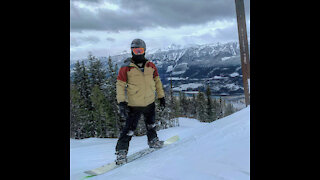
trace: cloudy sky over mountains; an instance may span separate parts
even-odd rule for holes
[[[218,42],[238,41],[237,23],[236,19],[235,4],[235,0],[133,0],[70,0],[70,59],[76,59],[86,57],[90,51],[97,56],[102,56],[115,55],[125,51],[130,52],[130,44],[133,39],[140,38],[146,42],[147,46],[147,51],[151,49],[164,48],[173,43],[182,45],[193,44],[204,44]],[[246,13],[248,37],[250,37],[250,5],[249,0],[244,0]]]

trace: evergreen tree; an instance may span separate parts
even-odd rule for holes
[[[73,74],[72,84],[75,84],[77,89],[78,89],[80,88],[76,85],[80,85],[80,83],[82,80],[82,69],[81,65],[79,61],[76,61],[76,62],[73,69],[74,73]]]
[[[180,111],[180,115],[185,116],[187,116],[188,102],[186,96],[184,92],[179,92],[179,97]]]
[[[94,56],[90,53],[88,57],[89,61],[89,70],[90,80],[90,87],[92,90],[94,86],[97,85],[101,90],[105,88],[106,85],[107,73],[105,68],[101,61],[96,57]]]
[[[116,97],[116,90],[117,74],[118,70],[117,63],[114,67],[112,60],[110,56],[109,55],[108,62],[107,71],[108,73],[107,84],[105,93],[111,107],[109,114],[110,114],[110,118],[113,119],[114,123],[114,128],[118,130],[115,133],[119,134],[116,136],[120,135],[120,118],[119,109]]]
[[[169,124],[173,125],[171,127],[179,126],[179,119],[177,118],[178,116],[178,112],[175,110],[179,109],[176,107],[175,96],[174,98],[172,95],[173,94],[171,90],[170,89],[170,94],[166,93],[166,97],[168,97],[166,101],[166,108],[168,112],[168,114]]]
[[[169,118],[170,120],[175,118],[173,111],[174,107],[173,96],[172,84],[172,80],[169,82],[171,82],[170,91],[169,89],[170,96],[168,96],[168,105],[167,105],[169,108]]]
[[[173,107],[172,111],[174,119],[175,118],[179,118],[177,117],[181,116],[180,103],[178,98],[177,100],[177,98],[173,96],[172,103],[173,101],[172,107]]]
[[[92,111],[95,124],[95,132],[94,130],[95,137],[107,137],[107,131],[106,126],[108,118],[108,113],[109,109],[107,108],[106,103],[108,103],[104,95],[101,91],[99,87],[99,85],[95,85],[92,90],[91,99],[93,106],[93,111]]]
[[[91,104],[90,101],[90,97],[89,99],[90,93],[91,93],[88,73],[83,61],[82,60],[81,65],[79,61],[77,61],[74,68],[74,79],[73,83],[80,94],[81,98],[85,101],[86,104],[88,109],[89,109]]]
[[[187,97],[186,100],[186,104],[185,108],[186,116],[188,117],[192,117],[191,111],[192,109],[191,110],[192,106],[191,103],[192,103],[190,98]]]
[[[82,128],[83,134],[86,137],[92,137],[93,135],[94,125],[92,113],[92,105],[90,97],[91,92],[90,85],[90,81],[87,68],[84,64],[84,60],[80,63],[78,60],[76,64],[75,63],[73,78],[74,76],[73,83],[73,84],[80,96],[79,98],[84,102],[83,107],[85,111],[86,112],[87,112],[86,118]]]
[[[206,107],[204,93],[203,93],[199,91],[197,98],[197,119],[201,121],[202,122],[206,122]]]
[[[70,90],[70,134],[71,138],[81,139],[87,137],[88,135],[85,129],[87,125],[87,120],[89,115],[88,110],[86,107],[84,100],[81,98],[80,93],[74,85],[71,85]]]
[[[155,116],[156,122],[158,125],[157,130],[164,129],[166,129],[170,127],[174,127],[175,126],[174,122],[171,121],[175,121],[170,119],[169,118],[169,109],[167,105],[162,111],[160,105],[160,101],[158,100],[155,101],[156,107],[156,114]]]
[[[225,110],[225,114],[223,115],[227,116],[232,114],[236,111],[235,110],[232,104],[230,103],[229,102],[226,106]]]
[[[196,96],[194,93],[192,96],[191,102],[190,100],[189,106],[190,116],[194,118],[196,118],[197,111],[196,113],[197,109],[197,103]]]
[[[114,108],[115,108],[110,102],[106,101],[106,109],[108,109],[107,114],[108,112],[107,118],[108,116],[107,123],[107,137],[111,137],[114,138],[119,137],[119,130],[117,124],[118,123],[116,119],[116,117],[114,113]]]
[[[211,97],[211,93],[210,88],[208,85],[206,90],[207,102],[206,113],[207,119],[206,117],[207,121],[206,119],[207,122],[211,122],[215,120],[216,120],[216,115],[214,110],[213,103]]]
[[[221,99],[221,103],[220,110],[221,118],[224,117],[225,117],[226,101]]]
[[[219,119],[220,110],[219,106],[220,107],[219,103],[216,98],[214,99],[212,105],[213,103],[214,116],[217,118],[215,119]]]

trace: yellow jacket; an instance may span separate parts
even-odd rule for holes
[[[143,107],[147,106],[155,101],[155,91],[157,94],[157,98],[161,98],[165,96],[161,81],[156,67],[152,62],[148,61],[145,63],[144,72],[141,71],[138,66],[133,63],[129,61],[122,66],[119,71],[116,84],[117,98],[118,103],[128,100],[128,106]]]

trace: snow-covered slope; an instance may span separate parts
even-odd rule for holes
[[[180,126],[159,131],[158,132],[159,139],[166,139],[175,135],[180,135],[180,141],[159,150],[124,166],[102,175],[90,178],[93,180],[101,179],[128,180],[163,180],[167,179],[174,180],[196,180],[200,179],[213,180],[250,180],[250,105],[248,107],[222,119],[209,123],[201,123],[194,119],[184,118],[180,118]],[[76,180],[86,176],[83,171],[95,168],[112,161],[115,159],[114,150],[117,139],[101,139],[92,138],[83,140],[70,140],[70,179]],[[133,138],[130,144],[129,155],[147,147],[147,140],[146,136]]]

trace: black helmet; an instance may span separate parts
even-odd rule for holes
[[[131,44],[131,48],[144,48],[145,52],[146,50],[146,45],[144,41],[140,39],[134,39]]]

